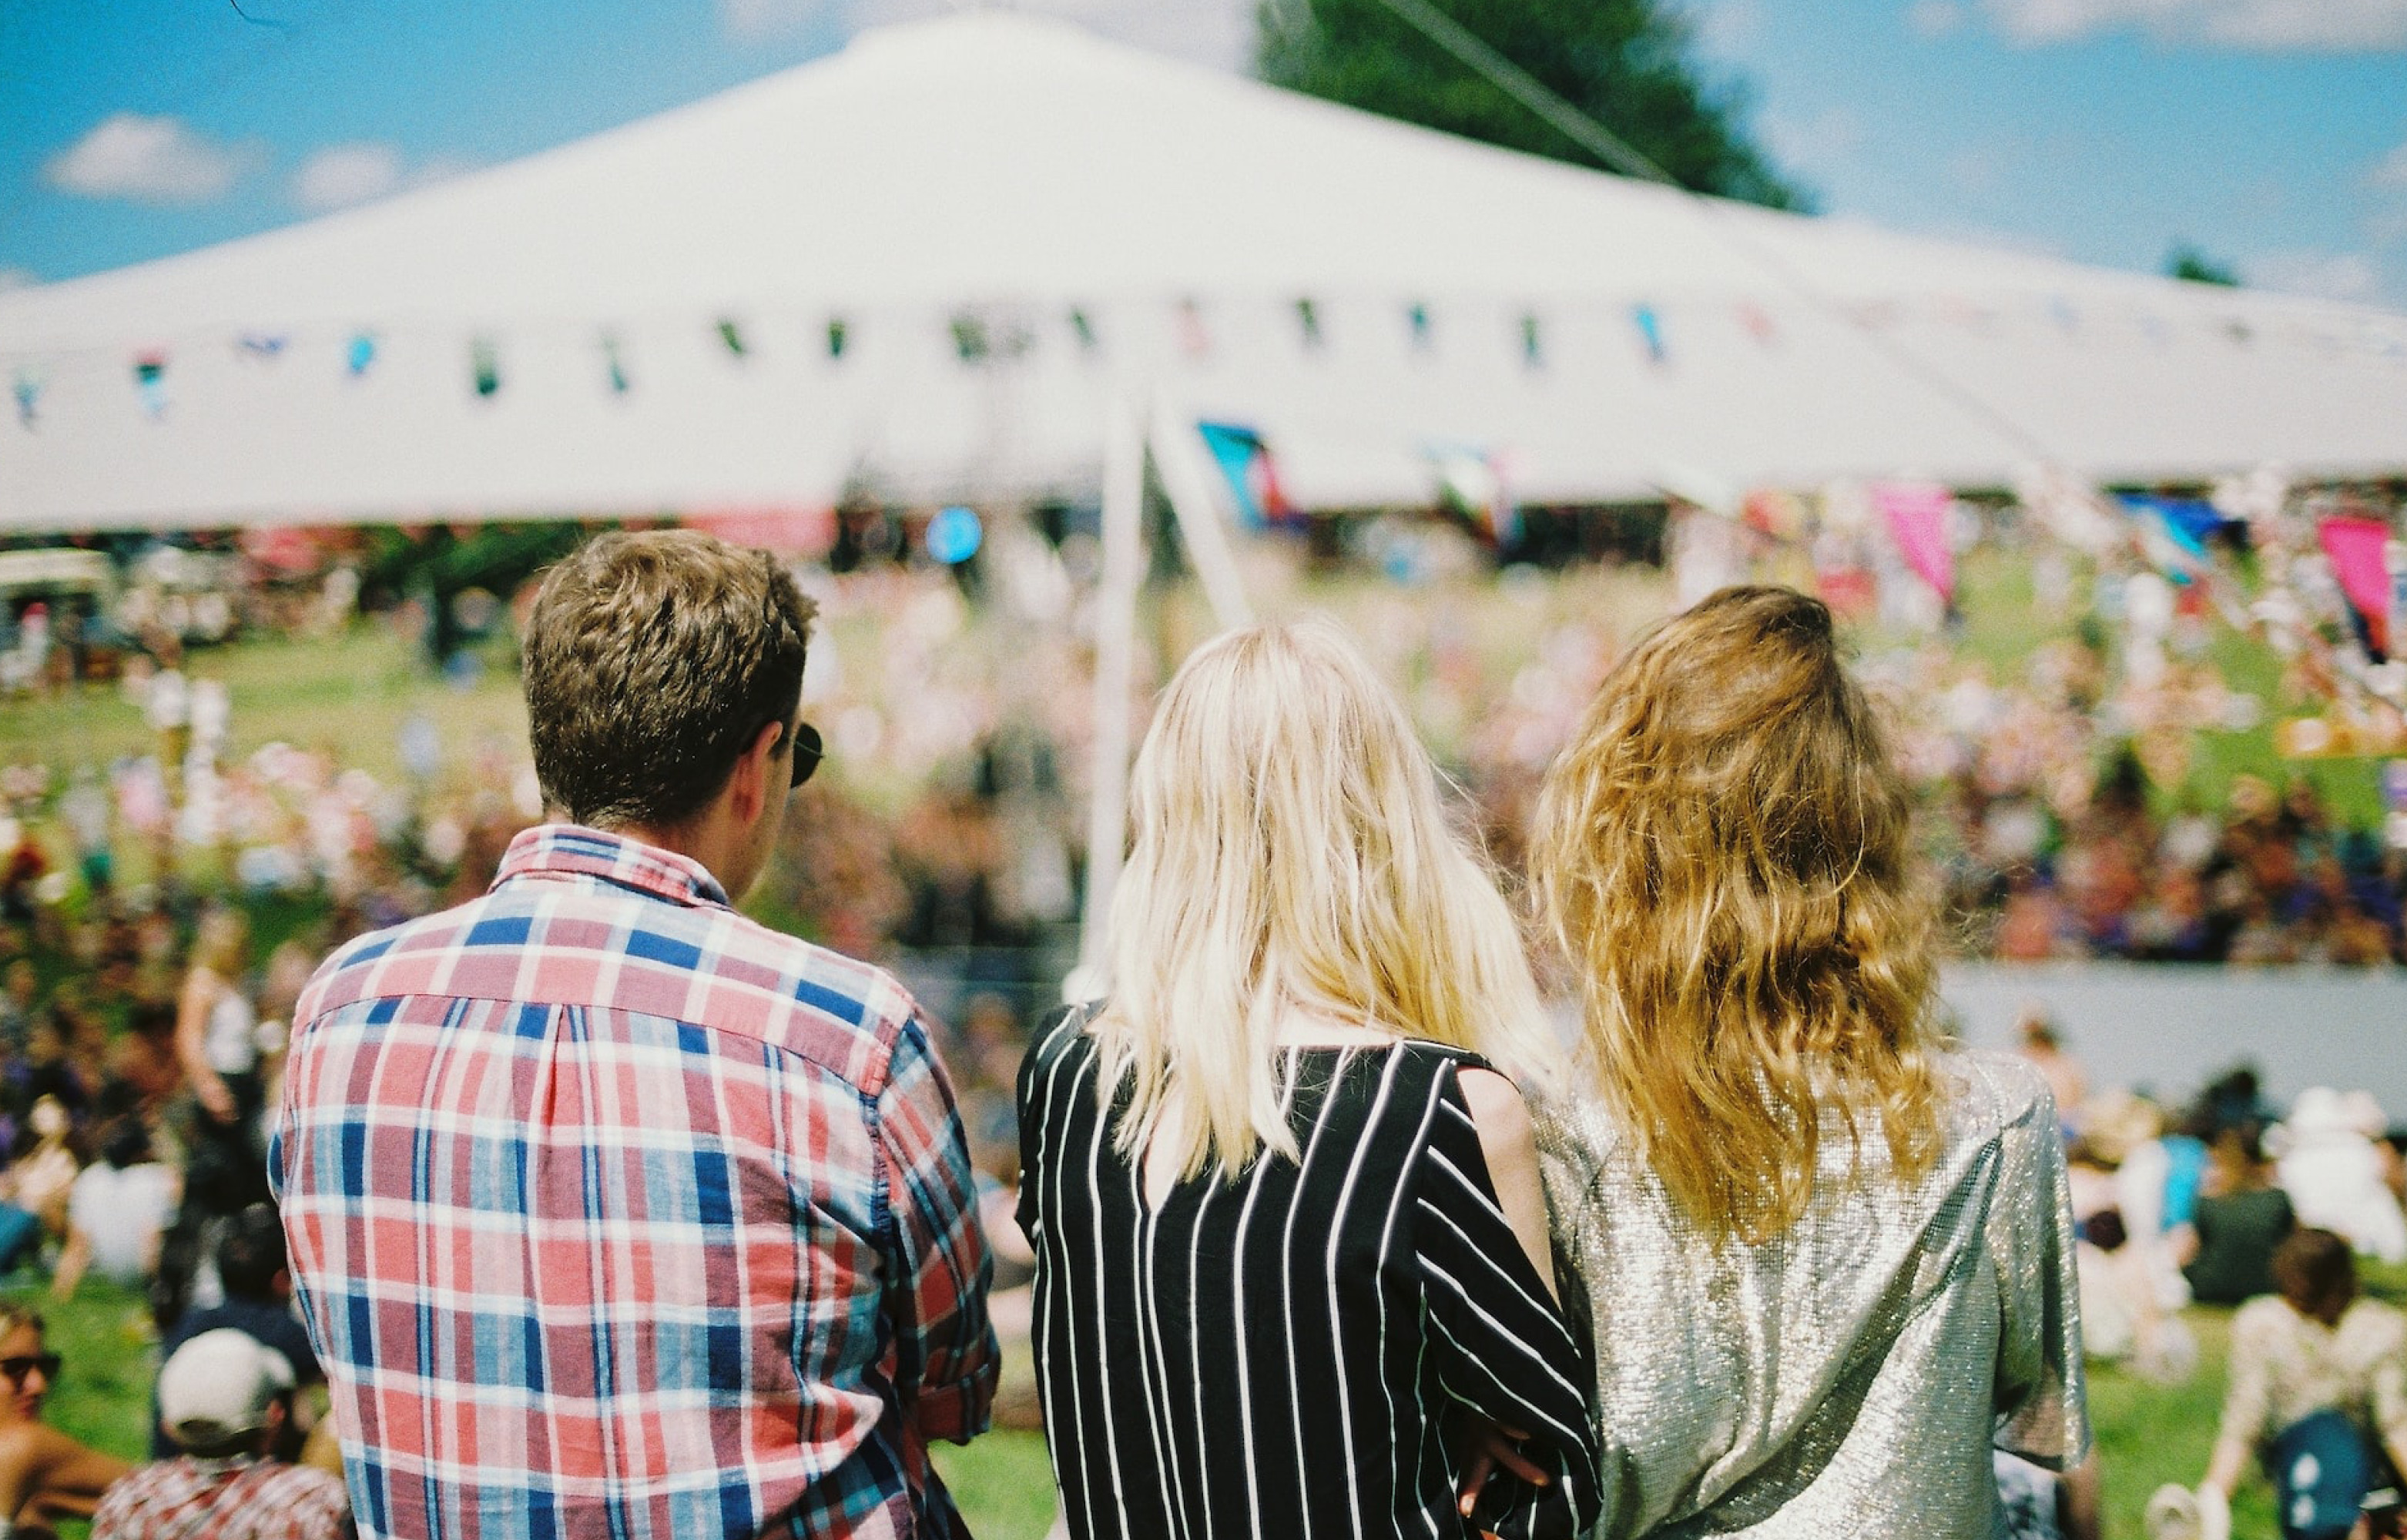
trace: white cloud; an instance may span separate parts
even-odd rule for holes
[[[2377,162],[2367,177],[2376,187],[2407,190],[2407,143],[2403,143]]]
[[[475,169],[472,162],[451,157],[434,156],[411,168],[398,147],[379,142],[360,141],[326,147],[306,157],[291,178],[289,192],[294,204],[312,212],[323,212],[367,202],[406,189],[429,185]]]
[[[41,281],[33,272],[21,268],[0,267],[0,292],[34,287]]]
[[[2243,276],[2252,285],[2265,289],[2330,300],[2364,303],[2378,299],[2382,285],[2374,264],[2362,254],[2298,249],[2266,253],[2240,263]]]
[[[1252,0],[1020,0],[1012,8],[1026,14],[1053,17],[1077,23],[1102,35],[1153,51],[1228,69],[1245,69],[1250,63],[1254,35]],[[715,0],[721,30],[740,42],[762,42],[801,32],[816,24],[831,24],[849,35],[871,27],[959,14],[965,7],[958,0]]]
[[[294,202],[306,209],[321,212],[370,201],[395,191],[403,181],[404,162],[399,149],[388,144],[360,142],[330,146],[308,155],[292,177],[290,191]]]
[[[1810,169],[1826,169],[1852,156],[1865,142],[1866,131],[1860,117],[1846,107],[1831,107],[1804,120],[1767,112],[1761,122],[1761,134],[1775,162]]]
[[[1961,30],[1968,20],[1965,7],[1957,0],[1915,0],[1906,12],[1907,24],[1917,35],[1927,38],[1937,38],[1950,35]]]
[[[2107,31],[2142,29],[2167,42],[2214,45],[2250,50],[2378,51],[2407,49],[2407,0],[1983,0],[1992,21],[2012,40],[2030,46],[2063,42]]]
[[[121,112],[112,115],[45,165],[45,179],[64,191],[93,198],[120,198],[152,204],[205,204],[222,196],[259,157],[254,146],[220,144],[196,133],[178,119]]]

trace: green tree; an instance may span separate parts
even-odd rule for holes
[[[1454,20],[1520,69],[1631,146],[1685,188],[1780,208],[1810,208],[1809,194],[1777,172],[1745,133],[1746,92],[1737,84],[1709,82],[1689,57],[1690,35],[1683,19],[1659,0],[1438,0]],[[1374,112],[1516,149],[1589,165],[1598,163],[1588,150],[1409,24],[1380,0],[1262,0],[1259,15],[1257,74],[1270,83]]]
[[[2192,243],[2183,242],[2176,245],[2168,255],[2165,269],[2166,276],[2176,279],[2224,287],[2240,287],[2240,280],[2235,271],[2228,264],[2212,260]]]

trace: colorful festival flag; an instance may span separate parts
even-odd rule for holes
[[[491,338],[477,337],[471,342],[472,374],[475,390],[479,399],[491,399],[500,388],[501,378],[497,347]]]
[[[1417,302],[1407,307],[1406,318],[1411,344],[1415,351],[1428,351],[1433,340],[1432,324],[1430,309],[1425,303]]]
[[[1300,297],[1294,303],[1302,341],[1306,349],[1317,349],[1323,344],[1324,336],[1321,318],[1317,302],[1309,297]]]
[[[1652,363],[1660,366],[1668,361],[1668,352],[1660,318],[1652,304],[1641,304],[1634,306],[1631,312],[1632,320]]]
[[[1196,428],[1230,486],[1242,523],[1255,529],[1293,520],[1294,511],[1284,495],[1269,448],[1257,431],[1244,425],[1201,420]]]
[[[1947,487],[1934,484],[1894,483],[1874,485],[1870,491],[1874,505],[1882,514],[1904,560],[1943,600],[1952,603],[1955,577],[1948,525],[1953,499]]]
[[[1201,360],[1211,352],[1212,339],[1199,302],[1191,297],[1180,300],[1177,306],[1176,318],[1180,345],[1183,350],[1190,359]]]
[[[1518,511],[1498,458],[1474,446],[1454,443],[1424,444],[1423,452],[1437,473],[1441,501],[1450,512],[1466,523],[1486,542],[1502,549],[1519,540]]]
[[[2391,655],[2390,612],[2393,586],[2385,553],[2390,534],[2386,521],[2361,516],[2336,516],[2324,519],[2317,528],[2320,541],[2357,619],[2371,654],[2380,662]]]
[[[2208,501],[2136,493],[2118,493],[2115,500],[2140,522],[2136,538],[2147,560],[2176,586],[2186,586],[2204,574],[2211,563],[2206,542],[2230,521]]]
[[[605,376],[612,394],[622,396],[628,393],[631,382],[623,362],[620,340],[615,334],[605,333],[600,342],[605,366]]]
[[[849,328],[847,320],[841,317],[829,318],[826,328],[826,340],[827,355],[831,360],[840,360],[845,355],[849,342]]]
[[[238,338],[238,350],[244,357],[263,360],[272,360],[281,356],[289,344],[290,338],[282,334],[247,333]]]
[[[715,331],[719,340],[733,358],[743,359],[748,355],[749,346],[739,323],[732,318],[722,318],[716,324]]]
[[[377,337],[371,332],[362,332],[352,335],[347,346],[346,359],[349,373],[354,378],[364,376],[377,358],[378,346]]]
[[[1534,369],[1543,366],[1545,360],[1541,322],[1536,314],[1523,314],[1519,323],[1521,344],[1524,362],[1527,367]]]
[[[14,374],[13,392],[19,420],[23,430],[32,431],[36,427],[38,417],[38,403],[45,382],[40,376],[29,370],[21,370]]]
[[[162,351],[138,356],[133,368],[138,394],[145,410],[155,419],[163,417],[168,406],[168,398],[164,382],[166,357]]]

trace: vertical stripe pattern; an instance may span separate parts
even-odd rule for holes
[[[1176,1186],[1157,1208],[1144,1202],[1141,1171],[1113,1148],[1118,1118],[1104,1111],[1083,1011],[1048,1022],[1021,1069],[1022,1222],[1037,1250],[1034,1346],[1062,1512],[1075,1539],[1464,1536],[1487,1527],[1512,1537],[1583,1532],[1598,1516],[1597,1446],[1588,1422],[1587,1358],[1499,1208],[1457,1074],[1476,1057],[1427,1042],[1294,1052],[1289,1115],[1302,1159],[1260,1158],[1230,1184],[1210,1176]],[[1473,1411],[1531,1434],[1531,1453],[1557,1480],[1538,1501],[1508,1479],[1496,1484],[1475,1527],[1457,1514],[1460,1421]]]

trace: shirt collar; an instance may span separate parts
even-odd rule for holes
[[[688,907],[730,905],[723,886],[700,864],[690,857],[614,833],[576,825],[557,824],[526,828],[515,837],[499,868],[492,888],[517,880],[571,877],[598,879],[651,897]]]

